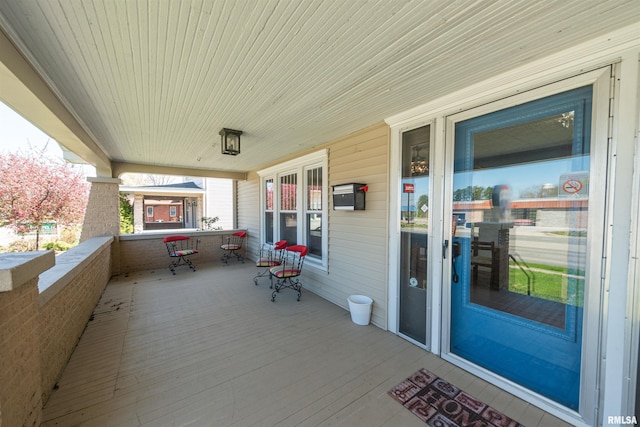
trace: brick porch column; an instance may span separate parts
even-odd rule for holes
[[[144,228],[144,198],[142,194],[134,194],[134,202],[133,206],[134,212],[134,234],[138,234],[143,232]]]
[[[101,236],[117,236],[120,234],[119,195],[119,188],[120,180],[116,178],[96,177],[90,177],[86,179],[91,183],[91,188],[84,219],[80,241],[80,243],[92,237]]]

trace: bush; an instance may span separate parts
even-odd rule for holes
[[[42,245],[44,249],[49,250],[53,250],[58,252],[65,251],[75,246],[75,244],[71,244],[63,241],[54,241],[50,242],[47,242]]]
[[[219,217],[215,216],[217,217],[203,217],[201,218],[202,228],[204,230],[222,230],[222,227],[213,225],[218,221],[219,221]]]
[[[81,231],[81,226],[68,226],[61,229],[60,235],[60,240],[70,245],[71,247],[77,245],[78,243]]]
[[[29,239],[20,239],[22,240],[17,240],[10,243],[8,247],[3,247],[1,252],[23,252],[34,251],[36,250],[35,245],[35,240]]]
[[[134,234],[134,222],[133,207],[130,203],[126,194],[120,193],[119,196],[120,222],[120,234]]]

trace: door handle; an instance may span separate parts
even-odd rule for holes
[[[444,240],[443,245],[443,259],[446,259],[449,245],[449,241],[448,240]]]

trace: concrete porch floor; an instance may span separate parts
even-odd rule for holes
[[[252,280],[257,270],[250,262],[223,267],[217,263],[207,265],[196,262],[197,272],[181,266],[174,277],[168,269],[141,272],[113,278],[108,285],[80,341],[44,410],[44,426],[365,426],[420,426],[425,424],[387,395],[387,391],[421,367],[429,370],[527,426],[564,426],[568,424],[476,377],[395,335],[372,325],[360,326],[353,324],[347,311],[303,289],[301,301],[297,302],[295,292],[285,288],[272,303],[268,279],[262,279],[257,287]]]

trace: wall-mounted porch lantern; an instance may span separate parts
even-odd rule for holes
[[[233,155],[238,155],[240,152],[240,135],[244,132],[237,130],[224,128],[220,131],[221,139],[221,150],[222,154]]]

